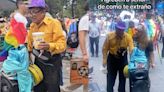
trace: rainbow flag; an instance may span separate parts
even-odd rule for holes
[[[13,48],[17,48],[20,44],[24,44],[25,42],[25,41],[27,34],[26,27],[25,29],[24,23],[20,22],[17,22],[16,19],[12,18],[10,22],[10,28],[8,32],[6,34],[4,40],[4,42],[2,50],[0,53],[0,61],[3,61],[7,58],[9,49]]]
[[[160,33],[159,28],[159,26],[156,22],[155,24],[155,20],[154,22],[151,18],[150,20],[147,20],[145,21],[145,25],[149,39],[152,40],[154,45],[155,49],[157,49],[158,54],[161,64],[162,62],[162,61],[160,53],[160,49],[158,43],[159,31]]]
[[[153,40],[157,31],[156,29],[156,25],[154,21],[151,19],[147,20],[146,19],[144,25],[145,25],[148,37],[148,38]]]

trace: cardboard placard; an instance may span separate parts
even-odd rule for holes
[[[80,84],[88,84],[88,74],[89,72],[88,65],[86,65],[82,59],[83,58],[73,58],[71,59],[70,74],[70,81],[71,83]]]

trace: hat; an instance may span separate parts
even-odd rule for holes
[[[118,21],[116,25],[116,28],[120,29],[125,30],[126,26],[125,22],[121,21]]]
[[[41,7],[45,8],[46,6],[45,0],[31,0],[29,6],[28,5],[29,8],[36,7]]]

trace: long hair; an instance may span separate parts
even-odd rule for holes
[[[148,39],[147,33],[145,27],[141,24],[140,23],[138,29],[137,27],[136,41],[137,43],[139,48],[143,50],[145,50],[147,48],[149,40]]]

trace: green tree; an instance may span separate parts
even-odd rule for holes
[[[54,17],[56,17],[56,15],[62,11],[63,7],[63,1],[65,0],[46,0],[47,4],[48,5],[50,14]]]
[[[77,5],[75,7],[75,16],[77,17],[81,17],[86,13],[84,9],[84,6],[85,0],[77,0]]]
[[[73,10],[72,7],[72,3],[71,1],[73,0],[46,0],[47,3],[49,7],[49,11],[52,16],[54,17],[61,16],[59,17],[64,17],[66,16],[72,18],[72,9],[74,12],[74,16],[79,18],[80,17],[85,13],[83,7],[84,9],[84,4],[85,0],[74,0],[75,2],[73,5]]]
[[[8,10],[10,9],[6,10],[0,9],[0,16],[7,17],[11,16],[9,15],[15,10]]]

